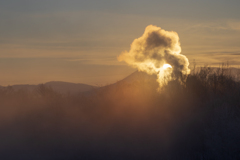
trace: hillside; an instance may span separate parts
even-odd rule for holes
[[[233,77],[223,72],[213,72],[208,68],[203,68],[194,74],[188,75],[187,79],[180,82],[176,80],[171,81],[166,85],[161,88],[160,92],[157,91],[158,86],[155,77],[142,72],[135,72],[126,78],[111,85],[92,90],[90,95],[82,93],[73,95],[65,94],[59,94],[55,91],[53,91],[46,85],[40,85],[37,92],[30,93],[12,90],[12,88],[0,88],[0,139],[2,139],[0,146],[0,158],[5,160],[20,159],[67,159],[71,160],[80,159],[86,160],[105,159],[123,159],[127,160],[138,159],[149,160],[162,159],[166,160],[219,159],[227,159],[234,160],[240,158],[240,148],[239,144],[240,136],[240,83],[235,81]],[[52,82],[61,86],[62,82]]]
[[[64,82],[58,81],[52,81],[42,84],[44,85],[51,88],[55,91],[62,94],[74,94],[86,92],[90,91],[96,88],[98,88],[97,87],[85,84],[77,83]],[[38,85],[26,85],[22,84],[24,85],[15,85],[9,86],[7,87],[11,88],[16,91],[20,90],[24,90],[32,92],[36,90],[40,86]],[[4,88],[8,88],[6,87],[1,87]]]

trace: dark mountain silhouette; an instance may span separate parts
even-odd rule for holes
[[[156,76],[137,71],[122,80],[110,85],[91,90],[86,93],[62,95],[52,89],[65,91],[79,87],[74,84],[62,82],[51,82],[40,85],[18,85],[0,88],[0,140],[0,159],[8,160],[17,159],[67,159],[71,160],[80,159],[86,160],[105,159],[123,159],[127,160],[138,159],[149,160],[162,159],[166,160],[219,159],[240,159],[239,133],[240,129],[240,82],[235,81],[234,77],[228,75],[234,72],[222,68],[215,70],[211,68],[205,67],[187,77],[182,83],[178,80],[173,80],[161,88],[160,92],[157,92],[158,84],[156,80]],[[21,87],[31,89],[37,86],[37,92],[21,92]]]
[[[74,94],[92,91],[97,88],[101,89],[106,88],[110,89],[110,88],[114,89],[120,85],[129,85],[135,83],[135,85],[142,86],[140,85],[144,86],[148,85],[152,87],[157,87],[157,84],[158,85],[156,81],[157,77],[156,75],[150,75],[144,72],[138,71],[136,71],[131,74],[125,78],[112,84],[106,86],[100,87],[79,83],[74,83],[58,81],[53,81],[45,83],[43,84],[46,86],[51,88],[55,91],[62,94]],[[224,74],[231,74],[234,79],[238,81],[240,80],[240,75],[239,77],[240,69],[231,67],[232,68],[227,68],[219,70],[219,68],[215,67],[207,67],[209,68],[209,72],[224,72]],[[0,86],[0,88],[11,88],[16,91],[21,90],[26,90],[31,92],[37,89],[39,85],[19,84],[20,85],[15,85],[4,87],[5,86]],[[200,71],[202,67],[196,67],[196,72]],[[192,70],[191,74],[195,73]]]
[[[155,75],[151,75],[144,72],[138,71],[136,71],[134,72],[128,76],[121,80],[116,82],[116,83],[111,84],[106,86],[104,86],[98,89],[108,88],[109,90],[110,88],[112,89],[122,86],[132,86],[133,84],[136,85],[140,86],[151,85],[153,87],[157,87],[158,84],[156,80],[157,80],[157,76]]]
[[[45,85],[50,87],[54,90],[60,93],[70,93],[74,94],[78,93],[87,92],[92,90],[98,87],[94,86],[88,85],[87,84],[75,83],[64,82],[56,81],[51,81],[53,82],[49,82],[45,83]]]
[[[121,81],[129,82],[134,81],[147,81],[156,80],[157,76],[155,75],[150,75],[144,72],[138,71],[136,71],[134,72],[122,80]]]
[[[55,91],[62,94],[75,94],[79,93],[86,92],[90,91],[98,87],[95,86],[87,85],[88,84],[74,83],[67,82],[55,81],[51,81],[46,83],[42,85],[44,85],[51,88]],[[26,90],[31,92],[37,89],[39,85],[26,85],[22,84],[24,85],[17,85],[7,86],[10,88],[11,88],[16,91],[21,90]],[[7,87],[2,87],[2,88],[6,88]]]

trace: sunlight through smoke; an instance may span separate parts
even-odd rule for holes
[[[171,79],[179,79],[183,75],[187,75],[190,73],[190,69],[188,68],[189,64],[187,57],[181,54],[181,49],[179,41],[178,33],[171,31],[166,31],[156,26],[150,25],[146,27],[144,34],[141,37],[134,40],[129,51],[123,52],[118,58],[119,61],[124,61],[131,66],[136,68],[140,71],[143,71],[149,74],[156,74],[158,78],[159,88],[163,85],[168,83]]]
[[[164,70],[168,68],[172,68],[172,66],[168,64],[164,64],[162,68],[164,69]]]

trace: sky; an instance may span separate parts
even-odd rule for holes
[[[0,0],[0,85],[27,84],[35,84],[44,83],[50,81],[63,81],[88,84],[100,86],[112,83],[122,79],[136,70],[132,68],[123,62],[118,62],[117,58],[123,51],[128,51],[133,40],[141,36],[148,25],[152,24],[168,31],[174,31],[178,33],[182,49],[182,54],[186,55],[192,66],[194,59],[198,66],[218,66],[222,63],[228,62],[231,66],[236,67],[240,66],[240,0],[130,0],[123,0],[119,1],[109,0],[40,0]]]

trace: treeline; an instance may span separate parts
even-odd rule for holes
[[[73,95],[63,95],[44,85],[40,85],[35,91],[31,92],[24,90],[15,91],[11,87],[0,89],[0,132],[1,143],[0,146],[0,159],[85,159],[89,160],[94,159],[240,159],[240,83],[237,81],[229,68],[217,68],[204,67],[188,76],[170,82],[161,89],[160,92],[157,91],[158,85],[154,77],[144,75],[149,78],[140,77],[129,81],[120,81],[115,84],[99,88],[90,92]]]

